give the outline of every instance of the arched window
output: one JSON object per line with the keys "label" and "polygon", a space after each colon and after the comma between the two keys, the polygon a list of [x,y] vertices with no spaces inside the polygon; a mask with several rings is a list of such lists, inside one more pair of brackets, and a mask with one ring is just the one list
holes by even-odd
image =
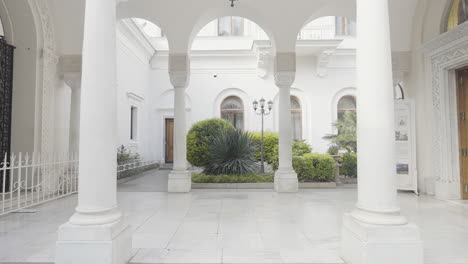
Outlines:
{"label": "arched window", "polygon": [[447,31],[452,30],[452,29],[468,20],[468,0],[453,0],[448,11],[449,12],[447,17],[446,26],[445,30]]}
{"label": "arched window", "polygon": [[221,117],[226,120],[230,123],[237,129],[243,130],[244,126],[244,109],[243,104],[240,98],[233,96],[227,98],[222,102],[221,107]]}
{"label": "arched window", "polygon": [[291,117],[293,140],[297,141],[302,139],[302,110],[301,105],[299,101],[296,97],[291,97]]}
{"label": "arched window", "polygon": [[355,97],[351,96],[343,96],[339,101],[337,107],[337,111],[338,115],[337,118],[340,119],[342,118],[345,112],[356,112],[356,101]]}

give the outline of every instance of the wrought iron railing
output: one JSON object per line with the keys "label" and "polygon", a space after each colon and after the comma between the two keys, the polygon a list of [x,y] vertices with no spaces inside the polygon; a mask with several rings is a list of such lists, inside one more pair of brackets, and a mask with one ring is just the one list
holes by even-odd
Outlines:
{"label": "wrought iron railing", "polygon": [[[58,154],[38,153],[20,153],[16,154],[5,154],[0,161],[0,215],[20,210],[73,194],[78,192],[78,169],[79,161],[77,153]],[[135,161],[117,166],[117,172],[120,174],[135,170],[147,168],[153,168],[159,164],[155,161],[135,160]]]}
{"label": "wrought iron railing", "polygon": [[0,162],[0,215],[19,210],[59,198],[64,197],[77,192],[78,188],[78,156],[76,153],[64,154],[28,153],[15,154],[5,155]]}

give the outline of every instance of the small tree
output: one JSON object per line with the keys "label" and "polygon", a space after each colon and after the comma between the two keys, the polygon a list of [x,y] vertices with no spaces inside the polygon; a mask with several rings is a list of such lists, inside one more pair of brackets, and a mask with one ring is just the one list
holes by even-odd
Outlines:
{"label": "small tree", "polygon": [[328,140],[331,144],[336,146],[349,152],[357,153],[357,142],[356,131],[357,117],[355,112],[346,111],[342,118],[338,119],[334,125],[337,129],[338,134],[330,134],[325,136],[324,139]]}

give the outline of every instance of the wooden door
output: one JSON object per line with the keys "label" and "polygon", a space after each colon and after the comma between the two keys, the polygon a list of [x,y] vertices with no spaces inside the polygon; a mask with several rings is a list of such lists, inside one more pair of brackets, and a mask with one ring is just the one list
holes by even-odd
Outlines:
{"label": "wooden door", "polygon": [[173,163],[174,143],[174,119],[166,119],[165,122],[165,162],[168,163]]}
{"label": "wooden door", "polygon": [[460,157],[461,189],[463,199],[468,199],[468,119],[468,67],[457,71],[456,75],[457,81],[457,93],[459,120],[459,135]]}

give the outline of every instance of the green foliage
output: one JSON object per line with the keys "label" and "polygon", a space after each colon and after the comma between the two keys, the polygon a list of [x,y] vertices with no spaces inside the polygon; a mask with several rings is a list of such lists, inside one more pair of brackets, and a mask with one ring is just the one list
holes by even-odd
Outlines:
{"label": "green foliage", "polygon": [[[278,151],[279,137],[278,133],[270,132],[265,132],[264,135],[264,143],[265,161],[271,164],[277,159],[278,155],[277,156]],[[255,153],[255,157],[259,162],[261,159],[261,133],[259,132],[254,132],[256,133],[252,133],[253,137],[253,144],[256,146],[257,150]]]}
{"label": "green foliage", "polygon": [[195,183],[258,183],[273,182],[274,176],[270,174],[270,175],[255,174],[239,175],[213,175],[201,174],[194,173],[192,176],[192,182]]}
{"label": "green foliage", "polygon": [[140,159],[140,155],[137,153],[133,153],[123,145],[121,145],[117,150],[117,161],[118,165],[126,164],[129,163],[137,161]]}
{"label": "green foliage", "polygon": [[336,145],[331,145],[327,151],[328,154],[334,156],[332,155],[337,155],[339,154],[339,150],[340,148]]}
{"label": "green foliage", "polygon": [[208,147],[208,162],[204,167],[204,173],[211,175],[219,175],[224,174],[231,175],[236,174],[241,175],[255,173],[258,169],[258,163],[254,156],[256,149],[255,145],[252,143],[253,139],[250,133],[232,129],[225,129],[213,137],[211,142]]}
{"label": "green foliage", "polygon": [[357,151],[356,125],[357,123],[356,113],[348,111],[344,113],[343,118],[337,120],[337,121],[334,125],[337,129],[338,133],[335,135],[327,135],[323,138],[327,140],[332,144],[337,146],[341,149],[343,149],[347,151],[356,153]]}
{"label": "green foliage", "polygon": [[345,153],[341,155],[341,157],[342,161],[340,169],[340,174],[343,175],[350,177],[357,177],[357,155],[354,153]]}
{"label": "green foliage", "polygon": [[[271,164],[274,170],[278,169],[279,162],[278,157],[279,159],[279,151],[278,147],[279,143],[279,137],[278,133],[270,132],[264,132],[264,138],[265,160],[267,163]],[[308,144],[307,144],[305,140],[300,140],[295,142],[294,142],[292,146],[293,156],[301,156],[308,153],[312,153],[312,147]],[[257,151],[255,153],[255,157],[259,162],[261,159],[261,132],[252,133],[253,137],[253,144],[257,147]]]}
{"label": "green foliage", "polygon": [[214,136],[227,129],[234,129],[232,125],[226,121],[222,119],[209,119],[207,120],[199,121],[192,126],[187,135],[187,159],[193,166],[202,167],[207,166],[208,158],[208,147]]}
{"label": "green foliage", "polygon": [[305,140],[299,140],[292,143],[292,150],[293,156],[302,156],[308,153],[311,153],[312,151],[312,147],[308,144],[307,144]]}
{"label": "green foliage", "polygon": [[300,182],[328,182],[334,180],[334,172],[335,164],[334,160],[330,155],[326,154],[307,153],[301,157],[293,157],[293,167],[297,174]]}

